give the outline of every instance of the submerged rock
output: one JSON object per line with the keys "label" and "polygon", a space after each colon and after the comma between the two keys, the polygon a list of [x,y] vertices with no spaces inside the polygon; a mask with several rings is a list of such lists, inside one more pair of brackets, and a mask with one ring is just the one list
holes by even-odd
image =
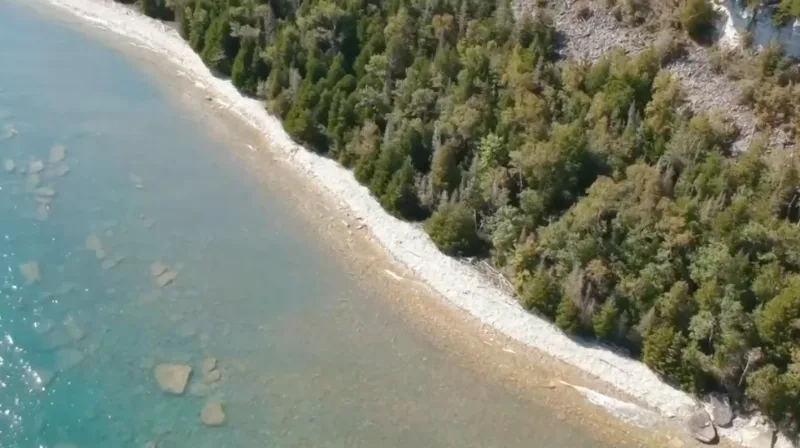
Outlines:
{"label": "submerged rock", "polygon": [[60,295],[64,295],[68,294],[72,292],[75,286],[71,283],[67,282],[64,282],[59,285],[56,289],[55,294]]}
{"label": "submerged rock", "polygon": [[47,370],[28,370],[25,375],[25,381],[29,388],[33,389],[31,390],[41,391],[45,390],[54,377],[56,375],[52,372]]}
{"label": "submerged rock", "polygon": [[152,276],[157,277],[161,275],[167,271],[168,270],[168,266],[163,263],[159,261],[160,262],[155,262],[150,265],[150,272]]}
{"label": "submerged rock", "polygon": [[154,368],[154,376],[160,388],[165,392],[177,395],[182,395],[185,391],[192,369],[189,365],[181,364],[160,364]]}
{"label": "submerged rock", "polygon": [[168,270],[156,278],[156,283],[158,287],[163,288],[172,283],[176,279],[178,275],[175,271]]}
{"label": "submerged rock", "polygon": [[19,268],[21,274],[25,280],[26,284],[30,285],[39,281],[40,281],[41,277],[39,266],[37,261],[32,261],[20,265]]}
{"label": "submerged rock", "polygon": [[10,173],[14,171],[15,168],[15,164],[13,160],[12,160],[9,159],[4,161],[4,167],[5,171]]}
{"label": "submerged rock", "polygon": [[67,332],[71,338],[77,341],[82,340],[86,335],[83,330],[72,315],[69,315],[64,319],[63,324]]}
{"label": "submerged rock", "polygon": [[62,177],[69,173],[70,169],[67,165],[62,164],[58,166],[55,170],[55,175],[59,177]]}
{"label": "submerged rock", "polygon": [[64,160],[66,155],[66,147],[62,145],[58,144],[52,147],[50,153],[50,163],[56,163],[60,162]]}
{"label": "submerged rock", "polygon": [[145,293],[139,296],[138,301],[138,303],[143,304],[147,304],[151,303],[155,301],[161,297],[161,295],[159,291],[150,291],[152,292]]}
{"label": "submerged rock", "polygon": [[205,373],[204,376],[204,383],[207,384],[212,384],[217,382],[221,380],[221,373],[219,370],[215,369]]}
{"label": "submerged rock", "polygon": [[107,270],[115,267],[119,265],[126,258],[123,256],[118,254],[116,255],[115,255],[111,258],[106,260],[101,264],[102,268]]}
{"label": "submerged rock", "polygon": [[45,166],[43,162],[40,159],[36,161],[30,163],[28,168],[28,172],[32,174],[37,174],[44,170]]}
{"label": "submerged rock", "polygon": [[711,418],[705,410],[699,410],[693,414],[689,420],[688,424],[688,428],[693,438],[701,442],[708,444],[715,443],[717,439],[717,435],[716,430],[712,422]]}
{"label": "submerged rock", "polygon": [[37,209],[36,215],[36,219],[40,221],[47,221],[49,218],[49,207],[45,204],[41,204]]}
{"label": "submerged rock", "polygon": [[84,355],[79,351],[75,349],[68,348],[60,350],[59,351],[56,356],[56,364],[60,370],[67,370],[80,364],[84,360]]}
{"label": "submerged rock", "polygon": [[208,402],[203,409],[201,413],[201,420],[204,425],[209,426],[221,426],[225,424],[226,419],[222,404],[218,402]]}
{"label": "submerged rock", "polygon": [[34,330],[37,334],[42,335],[49,333],[53,328],[53,322],[49,320],[44,319],[44,320],[34,323],[33,326]]}
{"label": "submerged rock", "polygon": [[28,190],[32,190],[36,189],[39,185],[40,181],[40,176],[37,174],[31,174],[27,177],[26,182],[26,187]]}
{"label": "submerged rock", "polygon": [[216,369],[218,364],[216,359],[217,358],[209,357],[204,360],[203,365],[203,372],[206,373]]}
{"label": "submerged rock", "polygon": [[98,236],[94,234],[90,234],[86,240],[85,246],[87,250],[95,251],[95,252],[103,249],[103,245],[102,241]]}
{"label": "submerged rock", "polygon": [[10,139],[14,137],[18,134],[18,131],[12,126],[14,125],[6,124],[4,127],[5,132],[4,133],[2,140],[6,140]]}
{"label": "submerged rock", "polygon": [[38,188],[33,192],[37,196],[53,198],[56,194],[56,191],[51,187],[47,186],[48,187],[42,187]]}
{"label": "submerged rock", "polygon": [[713,408],[712,412],[714,423],[721,427],[726,427],[731,425],[734,417],[733,412],[727,399],[716,395],[712,395],[711,402]]}

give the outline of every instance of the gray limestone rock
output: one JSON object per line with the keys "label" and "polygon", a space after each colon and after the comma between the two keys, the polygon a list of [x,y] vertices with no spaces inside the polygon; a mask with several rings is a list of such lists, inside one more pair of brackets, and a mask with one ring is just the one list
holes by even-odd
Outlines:
{"label": "gray limestone rock", "polygon": [[701,442],[709,444],[717,442],[717,434],[711,418],[705,410],[697,410],[690,418],[688,424],[688,428],[693,438]]}

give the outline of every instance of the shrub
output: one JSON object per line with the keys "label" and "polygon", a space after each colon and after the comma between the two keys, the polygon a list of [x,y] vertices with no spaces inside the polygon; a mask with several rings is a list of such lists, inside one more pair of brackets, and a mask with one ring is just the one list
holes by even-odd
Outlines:
{"label": "shrub", "polygon": [[476,225],[472,211],[462,204],[441,206],[425,223],[425,228],[432,240],[442,252],[449,255],[466,256],[476,255],[481,252],[482,244],[475,227]]}
{"label": "shrub", "polygon": [[682,26],[693,39],[700,41],[707,41],[710,37],[713,31],[715,17],[716,13],[711,4],[706,0],[685,0],[680,10],[680,18]]}

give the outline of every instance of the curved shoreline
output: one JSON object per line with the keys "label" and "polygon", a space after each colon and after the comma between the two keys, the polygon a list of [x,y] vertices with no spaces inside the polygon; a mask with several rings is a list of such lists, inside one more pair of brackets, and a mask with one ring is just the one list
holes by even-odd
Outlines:
{"label": "curved shoreline", "polygon": [[[290,139],[278,119],[270,115],[258,101],[243,97],[229,81],[215,78],[174,29],[106,0],[46,0],[93,24],[129,38],[151,50],[164,56],[183,69],[182,73],[211,95],[214,102],[227,108],[261,133],[271,144],[270,150],[285,155],[298,173],[308,177],[335,202],[344,206],[367,227],[375,240],[398,262],[413,272],[451,303],[513,339],[584,371],[619,390],[640,400],[667,417],[687,418],[696,405],[694,398],[664,383],[642,363],[618,354],[599,344],[571,339],[549,323],[523,310],[513,298],[493,286],[474,268],[440,253],[421,228],[388,215],[366,189],[357,182],[350,171],[327,159],[305,150]],[[719,428],[720,436],[747,446],[755,446],[752,442],[763,437],[767,428],[738,417],[731,429]],[[787,441],[779,440],[775,447],[791,447]]]}

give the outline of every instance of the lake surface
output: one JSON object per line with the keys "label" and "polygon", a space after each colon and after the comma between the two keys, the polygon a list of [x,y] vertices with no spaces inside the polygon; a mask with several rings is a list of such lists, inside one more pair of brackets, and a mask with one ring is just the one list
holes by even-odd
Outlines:
{"label": "lake surface", "polygon": [[[152,440],[160,447],[586,447],[600,447],[590,435],[550,415],[545,408],[461,365],[392,313],[390,305],[377,294],[357,284],[322,241],[276,192],[264,187],[201,122],[167,99],[168,89],[126,57],[63,23],[50,20],[19,4],[0,1],[0,173],[0,447],[139,447]],[[160,363],[188,364],[194,369],[184,396],[165,395],[154,379],[153,368]],[[207,402],[222,402],[228,420],[224,427],[203,426],[199,414]],[[217,358],[219,379],[204,379],[203,363],[207,357]]]}

